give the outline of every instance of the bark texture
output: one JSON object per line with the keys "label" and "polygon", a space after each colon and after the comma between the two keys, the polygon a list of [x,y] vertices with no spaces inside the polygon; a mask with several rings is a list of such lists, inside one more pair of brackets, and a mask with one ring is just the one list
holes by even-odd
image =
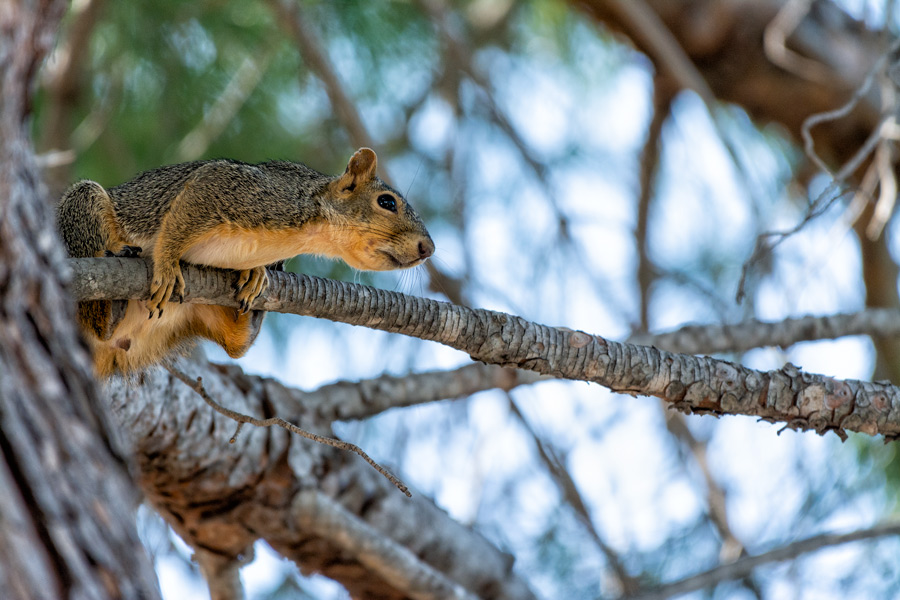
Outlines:
{"label": "bark texture", "polygon": [[0,4],[0,178],[0,516],[0,589],[4,598],[153,598],[159,595],[151,565],[137,536],[133,514],[138,498],[125,466],[110,440],[106,409],[91,378],[87,354],[74,330],[74,314],[63,286],[64,258],[54,235],[50,208],[33,155],[27,129],[32,78],[50,45],[65,2],[15,0]]}
{"label": "bark texture", "polygon": [[[269,272],[270,286],[253,308],[324,318],[435,341],[468,353],[476,361],[523,369],[554,377],[597,382],[615,392],[658,397],[685,413],[749,415],[797,430],[834,431],[843,438],[848,430],[895,439],[900,433],[900,388],[884,383],[843,380],[804,372],[790,364],[775,371],[756,371],[728,361],[669,352],[657,348],[616,342],[582,332],[536,324],[516,316],[299,274]],[[70,259],[78,274],[75,295],[80,299],[148,297],[151,264],[141,259]],[[232,291],[237,273],[183,265],[187,301],[238,307]]]}
{"label": "bark texture", "polygon": [[[161,369],[148,371],[138,386],[114,378],[107,389],[114,412],[139,462],[143,488],[149,500],[189,544],[207,553],[238,563],[256,539],[262,539],[306,573],[318,572],[343,584],[355,598],[534,598],[525,583],[512,571],[513,561],[477,533],[462,526],[417,493],[410,500],[357,456],[305,440],[277,428],[245,427],[234,444],[229,444],[236,423],[213,412],[194,391]],[[245,375],[238,367],[188,365],[183,368],[192,376],[200,376],[208,393],[226,407],[260,418],[278,415],[315,434],[330,435],[330,421],[319,417],[316,403],[300,402],[302,394],[269,379]],[[380,393],[374,392],[376,403],[388,401]]]}

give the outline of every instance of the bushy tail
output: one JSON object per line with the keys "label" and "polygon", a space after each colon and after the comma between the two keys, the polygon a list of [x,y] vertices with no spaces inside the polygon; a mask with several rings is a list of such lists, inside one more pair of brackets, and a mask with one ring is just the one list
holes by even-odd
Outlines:
{"label": "bushy tail", "polygon": [[73,257],[94,257],[103,256],[108,247],[109,237],[108,232],[110,219],[113,215],[112,201],[103,187],[92,181],[82,181],[75,184],[64,194],[57,208],[57,224],[69,255]]}
{"label": "bushy tail", "polygon": [[[112,201],[104,188],[95,182],[86,180],[74,184],[63,196],[57,208],[57,227],[70,257],[102,257],[108,251],[119,251],[124,243],[118,231]],[[78,316],[83,328],[103,341],[109,339],[115,326],[123,315],[126,303],[122,301],[94,301],[78,303]]]}

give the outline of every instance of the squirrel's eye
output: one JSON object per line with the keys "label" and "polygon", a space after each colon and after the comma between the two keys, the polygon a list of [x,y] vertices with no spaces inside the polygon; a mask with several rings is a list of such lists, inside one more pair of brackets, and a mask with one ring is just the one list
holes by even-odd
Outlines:
{"label": "squirrel's eye", "polygon": [[382,208],[389,211],[397,213],[396,201],[395,201],[394,197],[388,194],[381,194],[377,199],[378,205]]}

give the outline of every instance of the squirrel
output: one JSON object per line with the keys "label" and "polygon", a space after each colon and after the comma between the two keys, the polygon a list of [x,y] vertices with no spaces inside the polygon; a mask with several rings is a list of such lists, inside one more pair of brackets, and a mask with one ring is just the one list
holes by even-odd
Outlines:
{"label": "squirrel", "polygon": [[[195,161],[153,169],[108,190],[90,180],[79,181],[64,194],[57,207],[57,226],[70,257],[150,256],[153,270],[149,300],[92,301],[78,303],[78,319],[92,353],[97,377],[132,373],[164,360],[171,353],[189,348],[197,337],[217,342],[233,359],[244,355],[258,334],[265,312],[248,309],[269,284],[265,267],[304,253],[341,258],[354,269],[375,271],[410,268],[420,264],[434,253],[434,244],[419,216],[401,194],[376,176],[377,157],[373,149],[361,148],[350,159],[343,175],[329,177],[298,162],[276,161],[253,164],[227,159]],[[183,299],[184,285],[179,261],[240,271],[235,293],[241,309],[169,301]]]}

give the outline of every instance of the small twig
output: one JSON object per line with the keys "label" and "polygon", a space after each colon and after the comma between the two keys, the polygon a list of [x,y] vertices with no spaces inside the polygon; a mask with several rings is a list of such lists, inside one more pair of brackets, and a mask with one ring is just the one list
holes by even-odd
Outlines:
{"label": "small twig", "polygon": [[818,84],[827,84],[832,76],[831,70],[822,63],[804,56],[792,50],[787,47],[787,39],[799,26],[809,12],[812,4],[812,0],[790,0],[781,7],[775,18],[766,27],[764,31],[764,50],[768,58],[775,64],[799,77]]}
{"label": "small twig", "polygon": [[881,141],[888,136],[893,129],[895,121],[893,106],[885,106],[882,110],[882,118],[859,149],[854,154],[837,172],[833,172],[815,150],[811,129],[819,124],[847,117],[868,92],[878,76],[883,70],[889,58],[900,49],[900,40],[896,40],[887,51],[881,55],[869,71],[864,80],[845,104],[834,110],[814,114],[805,119],[801,127],[805,155],[820,169],[831,177],[832,181],[822,193],[808,206],[806,215],[798,224],[788,230],[763,232],[758,236],[753,253],[743,266],[736,296],[737,302],[741,302],[745,294],[745,285],[751,267],[764,256],[773,251],[779,244],[805,227],[808,223],[822,214],[847,192],[840,189],[845,180],[849,178],[876,149]]}
{"label": "small twig", "polygon": [[[823,214],[839,199],[850,192],[850,190],[841,190],[841,185],[863,162],[877,147],[883,136],[883,130],[895,120],[892,115],[882,120],[850,160],[846,162],[838,172],[832,174],[812,148],[812,137],[807,139],[807,153],[816,164],[832,177],[832,182],[808,205],[806,214],[797,224],[786,230],[764,232],[758,235],[755,246],[750,258],[743,265],[735,301],[740,302],[744,299],[746,281],[752,266],[763,257],[773,251],[783,242],[806,227],[808,223]],[[804,127],[814,119],[826,113],[811,116],[804,124]],[[804,136],[808,136],[808,130],[804,129]]]}
{"label": "small twig", "polygon": [[373,460],[360,448],[354,444],[331,438],[306,431],[279,417],[273,417],[266,419],[258,419],[232,410],[222,406],[210,397],[202,384],[202,377],[193,379],[172,365],[166,365],[167,370],[193,390],[212,408],[217,412],[237,422],[238,425],[234,434],[230,439],[228,443],[234,443],[244,423],[248,423],[260,427],[278,426],[298,435],[319,443],[343,450],[351,451],[359,455],[377,471],[385,477],[407,496],[412,497],[409,489],[397,478]]}
{"label": "small twig", "polygon": [[[824,172],[832,175],[833,179],[840,181],[850,175],[869,152],[862,153],[858,151],[855,157],[844,166],[838,173],[832,174],[825,162],[815,151],[811,131],[812,127],[822,123],[841,119],[849,114],[870,89],[877,76],[883,69],[889,57],[900,49],[900,40],[898,40],[877,60],[866,76],[863,82],[844,105],[834,110],[813,114],[804,121],[801,127],[801,133],[804,143],[804,150],[808,158]],[[871,151],[875,144],[868,141],[863,147]],[[875,130],[879,134],[883,121]]]}

